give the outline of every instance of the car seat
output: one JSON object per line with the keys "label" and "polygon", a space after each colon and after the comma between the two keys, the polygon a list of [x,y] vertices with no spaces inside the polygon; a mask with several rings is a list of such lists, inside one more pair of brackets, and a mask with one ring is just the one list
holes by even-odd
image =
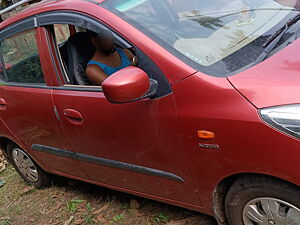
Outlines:
{"label": "car seat", "polygon": [[94,53],[95,48],[90,41],[91,33],[87,32],[79,32],[71,36],[70,36],[66,43],[63,44],[60,48],[61,55],[68,72],[70,79],[73,84],[82,85],[92,85],[85,73],[86,67],[88,62],[92,57]]}

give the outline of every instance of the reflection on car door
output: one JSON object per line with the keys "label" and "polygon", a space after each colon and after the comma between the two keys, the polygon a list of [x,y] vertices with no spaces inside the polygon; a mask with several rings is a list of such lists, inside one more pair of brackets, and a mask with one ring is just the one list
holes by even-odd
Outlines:
{"label": "reflection on car door", "polygon": [[180,138],[173,95],[169,95],[157,100],[146,99],[141,101],[125,104],[111,104],[105,98],[101,91],[66,90],[54,90],[53,95],[54,103],[60,113],[63,128],[80,160],[88,177],[92,181],[155,195],[193,204],[198,204],[189,172],[185,155],[180,142]]}

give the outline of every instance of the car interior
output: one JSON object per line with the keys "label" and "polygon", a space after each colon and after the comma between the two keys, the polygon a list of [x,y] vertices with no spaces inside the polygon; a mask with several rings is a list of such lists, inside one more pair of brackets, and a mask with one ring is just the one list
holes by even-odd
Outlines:
{"label": "car interior", "polygon": [[[89,81],[89,80],[85,72],[88,62],[92,57],[94,53],[94,47],[90,41],[91,35],[91,31],[80,27],[75,27],[75,29],[72,29],[76,32],[71,33],[67,40],[57,44],[63,65],[69,79],[69,84],[74,85],[86,85],[90,86],[94,84]],[[124,48],[117,40],[116,41],[117,46]],[[128,49],[135,55],[133,47]],[[60,34],[55,33],[56,40]],[[57,39],[56,42],[60,42]],[[71,25],[68,26],[71,28]]]}

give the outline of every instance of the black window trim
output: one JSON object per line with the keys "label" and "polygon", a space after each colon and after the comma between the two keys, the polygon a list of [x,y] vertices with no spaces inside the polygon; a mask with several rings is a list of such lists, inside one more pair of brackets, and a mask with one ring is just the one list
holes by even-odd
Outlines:
{"label": "black window trim", "polygon": [[32,16],[27,18],[16,22],[12,24],[7,27],[3,28],[0,32],[0,41],[6,38],[14,35],[18,33],[24,32],[24,31],[32,29],[37,28],[36,23],[36,17],[34,16]]}
{"label": "black window trim", "polygon": [[96,32],[102,29],[106,30],[110,30],[113,32],[114,36],[116,39],[118,41],[122,44],[127,48],[129,48],[133,46],[123,39],[117,32],[116,32],[110,28],[104,25],[99,21],[97,19],[93,18],[89,15],[77,12],[72,11],[68,11],[62,10],[64,11],[52,11],[44,13],[39,14],[36,16],[37,20],[37,26],[42,27],[40,26],[45,26],[57,24],[65,24],[78,26]]}

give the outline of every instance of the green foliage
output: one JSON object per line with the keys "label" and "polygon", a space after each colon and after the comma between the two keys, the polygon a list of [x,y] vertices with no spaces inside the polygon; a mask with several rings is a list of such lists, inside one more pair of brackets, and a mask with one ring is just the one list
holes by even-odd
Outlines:
{"label": "green foliage", "polygon": [[67,204],[67,207],[69,211],[74,212],[77,210],[78,203],[79,204],[83,202],[84,202],[84,200],[74,199],[70,200]]}
{"label": "green foliage", "polygon": [[117,223],[121,221],[125,216],[124,214],[118,214],[120,215],[115,215],[112,220],[111,223]]}
{"label": "green foliage", "polygon": [[90,224],[95,223],[93,221],[93,217],[91,215],[87,215],[84,220],[86,222],[84,223]]}
{"label": "green foliage", "polygon": [[169,222],[170,220],[169,216],[165,215],[165,214],[161,212],[157,214],[155,214],[152,218],[152,222],[155,224],[159,224],[164,223],[164,224]]}
{"label": "green foliage", "polygon": [[7,71],[8,80],[9,82],[30,83],[45,83],[38,55],[36,55],[29,57],[14,65],[8,70]]}
{"label": "green foliage", "polygon": [[86,208],[88,212],[92,212],[94,209],[89,202],[88,204],[87,202]]}

